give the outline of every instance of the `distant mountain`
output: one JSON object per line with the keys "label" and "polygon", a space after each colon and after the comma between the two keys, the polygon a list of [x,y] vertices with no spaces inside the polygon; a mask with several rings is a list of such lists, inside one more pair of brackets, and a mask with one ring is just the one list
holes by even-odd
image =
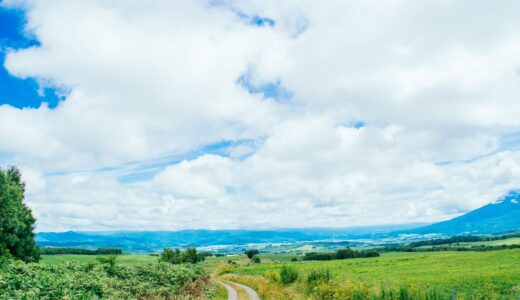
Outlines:
{"label": "distant mountain", "polygon": [[126,231],[104,232],[41,232],[36,234],[36,241],[42,247],[78,247],[90,249],[105,247],[114,247],[123,249],[127,253],[146,253],[159,251],[166,247],[177,247],[181,248],[192,247],[208,247],[226,245],[234,245],[241,246],[233,249],[247,248],[249,244],[263,244],[294,243],[308,241],[329,241],[333,240],[342,241],[354,239],[369,239],[387,234],[393,231],[414,228],[419,224],[376,226],[339,229],[283,229],[261,230],[193,230],[171,231]]}
{"label": "distant mountain", "polygon": [[494,234],[520,230],[520,191],[513,191],[497,201],[484,206],[480,208],[458,217],[450,220],[407,231],[407,233],[425,234],[434,233],[450,236],[464,234]]}

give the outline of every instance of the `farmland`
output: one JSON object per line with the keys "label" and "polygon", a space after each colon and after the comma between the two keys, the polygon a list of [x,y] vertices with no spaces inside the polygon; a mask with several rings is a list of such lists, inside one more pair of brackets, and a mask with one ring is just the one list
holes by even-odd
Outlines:
{"label": "farmland", "polygon": [[[260,264],[234,264],[222,267],[221,271],[226,277],[253,286],[265,298],[328,299],[343,298],[349,299],[349,295],[362,294],[366,296],[380,296],[385,293],[406,293],[415,295],[411,299],[422,299],[428,295],[434,299],[445,299],[456,296],[462,299],[477,297],[504,299],[517,299],[520,294],[520,249],[482,252],[436,252],[414,253],[385,253],[381,257],[313,262],[272,262],[273,257]],[[281,285],[279,275],[283,266],[292,268],[298,272],[298,280],[289,285]],[[330,279],[315,285],[309,286],[308,277],[312,271],[321,271],[330,272]]]}

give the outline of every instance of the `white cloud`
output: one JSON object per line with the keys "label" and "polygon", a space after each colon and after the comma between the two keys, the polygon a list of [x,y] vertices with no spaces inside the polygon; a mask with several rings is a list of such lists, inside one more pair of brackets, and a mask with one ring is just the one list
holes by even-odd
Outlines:
{"label": "white cloud", "polygon": [[[27,12],[27,29],[41,42],[41,46],[9,52],[4,66],[15,76],[37,78],[41,83],[71,90],[66,100],[56,108],[16,109],[6,105],[0,106],[0,152],[3,162],[21,164],[29,187],[27,199],[38,218],[39,230],[93,229],[148,229],[337,226],[440,220],[483,205],[516,186],[520,175],[520,155],[513,144],[503,143],[504,138],[520,132],[520,84],[520,23],[515,13],[520,6],[516,1],[493,3],[486,1],[340,1],[326,4],[315,1],[230,1],[215,5],[202,1],[111,2],[109,1],[5,1],[7,6],[22,6]],[[293,94],[290,101],[276,102],[248,92],[237,80],[248,71],[254,84],[277,82]],[[117,178],[135,171],[128,163],[150,165],[160,157],[181,156],[190,153],[183,162],[150,167],[159,173],[134,183],[123,182]],[[275,19],[275,26],[254,27],[239,17],[235,12]],[[253,142],[231,144],[227,157],[210,153],[205,146],[225,141],[247,140]],[[359,129],[351,125],[364,122]]]}

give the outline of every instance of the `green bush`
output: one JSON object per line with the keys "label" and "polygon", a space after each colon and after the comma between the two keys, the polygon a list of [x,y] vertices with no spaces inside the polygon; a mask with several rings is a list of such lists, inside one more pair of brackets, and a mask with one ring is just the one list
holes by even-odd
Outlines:
{"label": "green bush", "polygon": [[76,262],[51,265],[32,263],[26,263],[10,260],[0,268],[0,299],[158,299],[172,299],[183,298],[196,299],[203,298],[204,293],[208,291],[209,284],[206,276],[201,268],[196,265],[175,265],[160,262],[151,264],[113,265],[113,274],[109,275],[102,264],[88,264]]}
{"label": "green bush", "polygon": [[280,282],[285,285],[291,284],[297,280],[299,276],[298,271],[294,268],[289,266],[285,266],[285,264],[280,271]]}
{"label": "green bush", "polygon": [[255,263],[261,263],[261,260],[259,256],[255,255],[254,257],[253,255],[252,262]]}
{"label": "green bush", "polygon": [[330,280],[331,280],[331,274],[330,270],[326,269],[324,270],[313,270],[308,274],[307,279],[307,283],[311,284],[317,282],[326,282]]}

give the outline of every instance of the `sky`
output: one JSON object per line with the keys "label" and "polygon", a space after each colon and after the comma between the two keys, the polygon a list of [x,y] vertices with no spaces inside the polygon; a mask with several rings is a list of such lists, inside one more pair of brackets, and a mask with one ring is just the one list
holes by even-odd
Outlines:
{"label": "sky", "polygon": [[226,0],[153,1],[3,0],[0,10],[0,166],[18,165],[27,184],[26,202],[37,218],[37,231],[96,230],[149,230],[324,227],[338,227],[444,221],[484,205],[520,186],[520,11],[519,1],[449,0],[314,1]]}

